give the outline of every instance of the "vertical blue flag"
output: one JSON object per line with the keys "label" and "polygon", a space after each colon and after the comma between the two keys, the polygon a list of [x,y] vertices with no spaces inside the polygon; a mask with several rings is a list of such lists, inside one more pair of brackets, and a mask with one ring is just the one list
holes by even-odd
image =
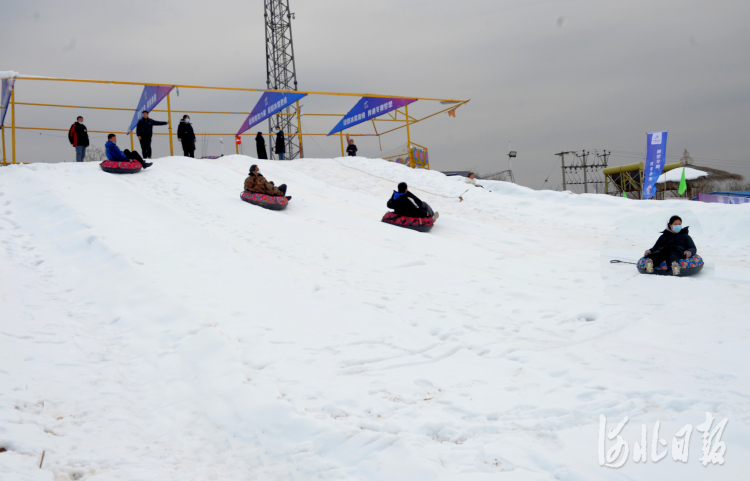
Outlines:
{"label": "vertical blue flag", "polygon": [[132,132],[135,128],[142,115],[143,111],[151,112],[158,104],[165,97],[170,93],[173,87],[169,86],[150,86],[145,86],[129,128],[128,133]]}
{"label": "vertical blue flag", "polygon": [[643,190],[642,198],[647,199],[653,197],[656,192],[655,184],[661,174],[665,164],[667,140],[668,131],[647,133],[647,150],[646,159],[644,167]]}
{"label": "vertical blue flag", "polygon": [[0,91],[0,126],[4,125],[5,116],[8,110],[8,106],[13,88],[15,80],[15,78],[3,78],[2,81],[2,87]]}
{"label": "vertical blue flag", "polygon": [[263,94],[236,134],[238,136],[260,122],[288,107],[308,94],[301,93],[267,92]]}

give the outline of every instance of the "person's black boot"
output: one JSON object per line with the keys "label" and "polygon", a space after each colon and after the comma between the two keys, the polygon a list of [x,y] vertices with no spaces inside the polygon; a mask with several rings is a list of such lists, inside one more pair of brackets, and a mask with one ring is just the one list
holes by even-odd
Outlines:
{"label": "person's black boot", "polygon": [[149,162],[142,161],[141,163],[144,169],[145,169],[153,165],[153,163],[149,163]]}
{"label": "person's black boot", "polygon": [[291,200],[292,198],[292,196],[286,196],[287,200]]}

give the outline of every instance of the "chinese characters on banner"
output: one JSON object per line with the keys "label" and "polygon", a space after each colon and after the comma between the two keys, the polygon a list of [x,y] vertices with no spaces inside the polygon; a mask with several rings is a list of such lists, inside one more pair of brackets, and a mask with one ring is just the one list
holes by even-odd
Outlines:
{"label": "chinese characters on banner", "polygon": [[145,86],[127,133],[133,132],[138,122],[142,117],[142,113],[144,110],[150,113],[153,108],[170,93],[173,87],[169,86],[153,86],[149,85]]}
{"label": "chinese characters on banner", "polygon": [[643,188],[643,199],[647,199],[653,197],[656,192],[655,184],[661,174],[665,164],[667,139],[667,131],[661,132],[647,133],[647,151],[644,169]]}
{"label": "chinese characters on banner", "polygon": [[260,122],[277,113],[307,95],[300,93],[265,92],[261,97],[236,134],[238,136]]}
{"label": "chinese characters on banner", "polygon": [[[626,415],[617,425],[607,431],[607,418],[600,414],[598,448],[598,458],[600,466],[612,468],[620,468],[627,462],[630,452],[628,443],[621,434],[629,419]],[[699,460],[703,466],[710,464],[724,464],[724,455],[726,451],[726,444],[720,440],[729,419],[724,419],[711,429],[714,419],[713,415],[706,411],[706,421],[695,428],[701,435],[701,449],[702,455]],[[633,444],[633,462],[638,463],[644,463],[648,461],[650,455],[651,462],[657,463],[668,455],[667,441],[660,437],[660,428],[661,422],[657,421],[654,426],[651,438],[647,435],[648,429],[645,424],[641,424],[640,439]],[[693,431],[693,425],[687,424],[676,432],[672,440],[671,449],[671,456],[674,462],[688,463],[690,438]],[[607,440],[614,441],[611,446],[607,450]]]}
{"label": "chinese characters on banner", "polygon": [[375,97],[362,97],[357,103],[339,122],[329,133],[329,135],[345,130],[358,124],[369,120],[417,101],[414,99],[404,99],[402,98],[394,99]]}

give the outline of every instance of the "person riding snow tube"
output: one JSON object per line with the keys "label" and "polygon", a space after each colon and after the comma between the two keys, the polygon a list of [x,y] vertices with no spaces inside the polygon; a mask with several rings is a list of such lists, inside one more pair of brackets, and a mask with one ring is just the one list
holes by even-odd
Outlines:
{"label": "person riding snow tube", "polygon": [[137,173],[141,171],[142,167],[141,163],[136,161],[129,162],[119,161],[107,160],[99,164],[101,169],[106,172],[110,173],[121,174],[126,174]]}
{"label": "person riding snow tube", "polygon": [[434,222],[432,217],[412,217],[400,216],[393,212],[388,212],[382,217],[382,222],[422,232],[428,232],[433,228]]}
{"label": "person riding snow tube", "polygon": [[697,248],[689,234],[689,227],[683,227],[681,218],[675,215],[671,217],[666,228],[653,247],[645,252],[644,256],[637,264],[639,272],[647,274],[686,276],[695,274],[703,269],[703,261],[697,254]]}
{"label": "person riding snow tube", "polygon": [[272,196],[264,194],[243,191],[241,195],[241,199],[246,202],[271,210],[284,210],[288,205],[288,199],[284,196]]}
{"label": "person riding snow tube", "polygon": [[[697,254],[686,259],[680,259],[679,261],[680,270],[677,276],[690,276],[696,274],[702,270],[704,265],[704,260]],[[638,271],[642,274],[665,275],[675,275],[670,266],[668,266],[667,261],[663,261],[660,265],[652,267],[651,272],[648,272],[647,265],[649,258],[644,257],[638,261],[637,266]]]}
{"label": "person riding snow tube", "polygon": [[398,184],[398,192],[394,191],[391,197],[387,203],[387,207],[394,209],[394,212],[389,212],[384,215],[382,222],[423,232],[431,230],[439,214],[434,212],[427,203],[422,201],[409,191],[406,183],[402,182]]}
{"label": "person riding snow tube", "polygon": [[241,195],[241,199],[252,204],[273,210],[282,210],[286,208],[291,197],[285,195],[287,188],[286,183],[276,187],[273,182],[267,181],[260,171],[257,165],[252,165],[247,178],[244,183],[244,191]]}

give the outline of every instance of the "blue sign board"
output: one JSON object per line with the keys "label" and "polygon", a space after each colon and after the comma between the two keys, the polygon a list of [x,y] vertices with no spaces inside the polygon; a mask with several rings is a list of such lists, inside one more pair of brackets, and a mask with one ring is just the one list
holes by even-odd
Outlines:
{"label": "blue sign board", "polygon": [[271,116],[288,107],[308,94],[301,93],[269,92],[264,92],[257,104],[243,123],[236,135],[238,136],[249,129]]}
{"label": "blue sign board", "polygon": [[647,133],[647,150],[646,159],[644,167],[643,190],[643,199],[647,199],[653,197],[656,192],[655,184],[661,174],[665,164],[667,140],[668,131]]}
{"label": "blue sign board", "polygon": [[135,128],[138,122],[142,117],[142,113],[144,110],[150,113],[160,101],[170,93],[173,87],[169,86],[153,86],[149,85],[145,86],[129,128],[128,133],[132,132]]}
{"label": "blue sign board", "polygon": [[374,118],[412,103],[418,99],[393,98],[373,97],[362,97],[358,102],[339,122],[328,135],[340,132],[363,122],[369,121]]}

